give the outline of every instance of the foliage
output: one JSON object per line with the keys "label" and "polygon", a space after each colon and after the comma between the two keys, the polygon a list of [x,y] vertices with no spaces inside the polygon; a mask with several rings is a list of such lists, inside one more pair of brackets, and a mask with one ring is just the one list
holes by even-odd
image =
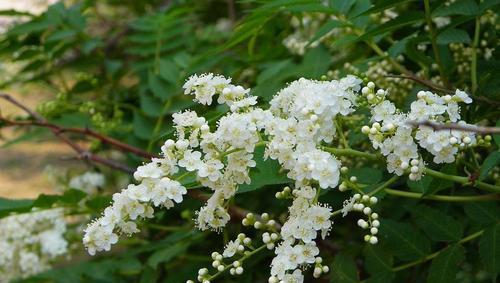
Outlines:
{"label": "foliage", "polygon": [[[46,122],[63,127],[87,129],[155,155],[167,139],[176,139],[171,114],[188,109],[203,115],[212,129],[219,118],[230,111],[228,107],[197,104],[183,92],[182,85],[193,73],[219,73],[246,87],[252,87],[251,94],[257,96],[259,105],[265,108],[276,93],[298,78],[329,80],[353,74],[389,92],[388,99],[407,112],[420,90],[431,90],[442,95],[455,93],[455,89],[467,90],[475,102],[463,107],[460,114],[468,123],[492,127],[500,125],[498,22],[499,0],[417,1],[357,0],[173,1],[113,1],[58,1],[39,15],[2,11],[2,16],[23,18],[0,36],[0,57],[11,66],[0,66],[2,92],[29,84],[50,93],[52,98],[36,107]],[[493,282],[500,276],[499,135],[478,135],[478,146],[461,151],[453,163],[444,165],[428,164],[428,172],[418,183],[405,176],[393,181],[384,161],[360,129],[369,122],[370,105],[365,104],[352,116],[344,116],[335,120],[337,152],[346,150],[340,161],[350,169],[341,181],[354,183],[349,191],[322,190],[319,199],[336,210],[358,190],[378,196],[376,211],[381,215],[377,246],[363,242],[364,231],[355,224],[359,217],[352,214],[336,219],[329,237],[319,242],[323,264],[331,270],[321,277],[332,282]],[[212,251],[220,251],[241,232],[260,238],[260,234],[239,225],[231,225],[221,234],[195,230],[194,217],[201,204],[197,199],[185,196],[186,200],[169,211],[157,209],[153,218],[139,221],[142,232],[119,243],[117,249],[98,256],[61,260],[56,267],[19,282],[183,282],[196,276],[199,269],[212,264]],[[117,173],[103,165],[92,163],[90,171],[100,172],[110,180],[93,193],[70,187],[70,177],[80,174],[71,171],[57,182],[64,187],[59,195],[42,195],[32,200],[0,199],[0,216],[61,206],[80,223],[85,224],[99,215],[110,202],[112,194],[120,190],[120,178],[132,178],[129,173]],[[226,204],[257,213],[267,212],[280,223],[287,221],[286,206],[273,196],[292,183],[276,160],[262,159],[263,149],[256,149],[256,167],[250,171],[251,183],[240,186],[236,197]],[[147,160],[129,151],[117,152],[115,145],[97,136],[72,133],[71,138],[82,140],[92,154],[118,160],[132,169]],[[273,252],[265,251],[245,260],[245,273],[236,277],[223,273],[215,282],[267,282]],[[2,145],[4,151],[22,142],[41,142],[53,133],[51,127],[23,128],[20,135]],[[20,115],[3,119],[0,126],[11,126],[8,121],[32,123],[37,118]],[[185,177],[181,185],[198,188],[194,178]],[[78,247],[76,254],[84,254],[80,238],[69,235]],[[432,155],[424,152],[423,157],[432,160]],[[210,191],[201,189],[203,197]]]}

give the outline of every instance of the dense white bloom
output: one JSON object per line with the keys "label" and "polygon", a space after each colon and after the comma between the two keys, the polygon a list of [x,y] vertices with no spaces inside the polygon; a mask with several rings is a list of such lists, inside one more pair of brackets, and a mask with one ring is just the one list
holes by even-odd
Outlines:
{"label": "dense white bloom", "polygon": [[105,185],[105,178],[102,174],[95,172],[86,172],[84,174],[72,177],[69,182],[69,187],[75,189],[81,190],[90,195],[97,193],[97,189]]}
{"label": "dense white bloom", "polygon": [[68,243],[64,236],[66,232],[66,222],[64,218],[64,210],[57,208],[8,216],[0,220],[0,283],[6,283],[16,279],[27,277],[46,270],[51,267],[51,263],[68,252]]}

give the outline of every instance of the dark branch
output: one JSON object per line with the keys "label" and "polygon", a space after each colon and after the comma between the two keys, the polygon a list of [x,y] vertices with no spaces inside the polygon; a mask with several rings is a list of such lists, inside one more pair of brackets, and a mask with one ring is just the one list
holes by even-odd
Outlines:
{"label": "dark branch", "polygon": [[413,121],[407,123],[416,127],[420,126],[424,126],[429,127],[436,131],[447,130],[458,130],[468,132],[474,132],[482,134],[500,134],[500,128],[496,127],[488,127],[468,125],[463,125],[455,123],[445,124],[440,124],[429,121],[421,121],[419,122]]}

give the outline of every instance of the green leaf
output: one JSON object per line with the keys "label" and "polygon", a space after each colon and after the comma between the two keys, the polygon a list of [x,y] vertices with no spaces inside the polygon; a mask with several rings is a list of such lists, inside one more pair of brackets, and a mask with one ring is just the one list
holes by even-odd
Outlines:
{"label": "green leaf", "polygon": [[142,139],[148,140],[152,137],[154,129],[155,121],[148,118],[136,111],[133,116],[133,124],[134,134],[138,137]]}
{"label": "green leaf", "polygon": [[496,202],[470,202],[465,205],[465,213],[474,221],[480,224],[485,225],[489,225],[500,221],[500,209]]}
{"label": "green leaf", "polygon": [[422,231],[424,231],[432,240],[437,241],[457,241],[461,239],[463,232],[463,228],[460,222],[445,214],[440,211],[424,205],[421,205],[411,209],[413,218]]}
{"label": "green leaf", "polygon": [[309,40],[308,45],[314,42],[327,34],[332,30],[335,28],[341,27],[345,26],[345,23],[338,20],[332,19],[330,19],[320,27],[313,37]]}
{"label": "green leaf", "polygon": [[186,251],[186,249],[190,246],[189,242],[181,242],[183,243],[178,243],[169,247],[159,250],[155,252],[148,258],[147,263],[150,267],[155,268],[157,268],[158,263],[167,263],[169,262],[177,256],[182,253]]}
{"label": "green leaf", "polygon": [[475,0],[458,0],[448,5],[443,4],[432,12],[432,17],[440,17],[454,15],[468,15],[470,16],[479,14],[479,8]]}
{"label": "green leaf", "polygon": [[408,224],[404,223],[400,223],[393,220],[384,220],[383,224],[381,224],[380,235],[384,238],[380,241],[385,241],[392,251],[393,251],[394,255],[403,260],[413,260],[420,259],[428,255],[430,251],[430,243],[428,239],[418,231]]}
{"label": "green leaf", "polygon": [[60,41],[74,38],[77,34],[77,31],[76,31],[72,29],[61,29],[63,30],[58,30],[51,34],[46,38],[46,42],[48,43]]}
{"label": "green leaf", "polygon": [[155,96],[163,101],[167,100],[166,99],[175,95],[173,92],[169,92],[169,88],[167,82],[164,81],[161,77],[157,75],[153,72],[149,72],[148,77],[148,84],[149,88],[151,91]]}
{"label": "green leaf", "polygon": [[500,165],[500,152],[498,151],[494,151],[496,152],[493,152],[486,158],[481,166],[479,179],[480,181],[485,179],[490,171],[497,166]]}
{"label": "green leaf", "polygon": [[365,263],[366,270],[373,276],[380,273],[391,273],[393,265],[393,257],[385,250],[379,245],[366,245],[364,249]]}
{"label": "green leaf", "polygon": [[359,182],[363,184],[370,184],[368,185],[380,183],[379,182],[383,180],[383,172],[382,170],[370,167],[364,167],[360,168],[354,168],[349,171],[349,172],[352,176],[356,176]]}
{"label": "green leaf", "polygon": [[496,224],[496,225],[485,230],[481,238],[479,245],[479,251],[481,260],[488,271],[495,274],[500,272],[500,224]]}
{"label": "green leaf", "polygon": [[353,16],[356,17],[364,15],[369,15],[384,11],[385,10],[392,8],[405,3],[417,1],[415,0],[389,0],[385,1],[382,1],[377,4],[373,6],[369,9],[360,14]]}
{"label": "green leaf", "polygon": [[173,84],[177,84],[178,82],[180,71],[176,64],[168,60],[162,59],[159,64],[159,73],[160,77]]}
{"label": "green leaf", "polygon": [[472,41],[469,35],[466,31],[459,29],[452,28],[448,28],[438,34],[437,39],[437,43],[442,45],[446,45],[452,43],[464,43],[468,44]]}
{"label": "green leaf", "polygon": [[318,47],[308,50],[304,56],[302,62],[297,71],[297,75],[304,76],[310,78],[318,78],[327,72],[331,61],[331,56],[328,50],[324,46],[320,45]]}
{"label": "green leaf", "polygon": [[330,0],[329,2],[329,6],[336,11],[341,14],[347,14],[356,1],[354,0]]}
{"label": "green leaf", "polygon": [[412,181],[408,179],[407,182],[407,184],[411,191],[420,193],[424,193],[428,191],[430,187],[431,182],[433,181],[433,177],[426,175],[425,175],[418,181]]}
{"label": "green leaf", "polygon": [[164,107],[163,106],[164,103],[159,99],[147,92],[142,92],[144,93],[139,94],[140,106],[143,111],[145,115],[156,118],[159,117],[162,113]]}
{"label": "green leaf", "polygon": [[500,0],[483,0],[482,2],[481,0],[479,6],[480,14],[482,14],[487,10],[497,5],[500,5]]}
{"label": "green leaf", "polygon": [[357,269],[354,260],[350,257],[340,254],[336,255],[331,269],[332,277],[330,282],[335,283],[354,283],[359,282],[359,279]]}
{"label": "green leaf", "polygon": [[457,244],[447,248],[438,255],[432,262],[429,270],[429,274],[427,280],[428,283],[449,283],[456,282],[456,275],[458,271],[458,266],[465,258],[465,249],[461,245]]}
{"label": "green leaf", "polygon": [[359,40],[364,40],[372,38],[377,35],[396,30],[397,29],[420,22],[422,22],[424,18],[424,14],[422,12],[418,12],[414,11],[415,12],[409,12],[401,15],[396,18],[385,23],[377,26],[373,29],[369,30],[364,34],[357,39]]}
{"label": "green leaf", "polygon": [[263,187],[267,185],[284,184],[290,182],[285,173],[280,172],[281,167],[277,161],[271,159],[263,160],[264,148],[262,147],[255,149],[254,157],[256,161],[256,167],[250,171],[251,184],[245,184],[240,186],[237,193],[244,193],[256,190]]}
{"label": "green leaf", "polygon": [[7,215],[12,212],[28,211],[32,206],[34,202],[33,200],[27,199],[14,199],[0,198],[0,217],[3,216]]}

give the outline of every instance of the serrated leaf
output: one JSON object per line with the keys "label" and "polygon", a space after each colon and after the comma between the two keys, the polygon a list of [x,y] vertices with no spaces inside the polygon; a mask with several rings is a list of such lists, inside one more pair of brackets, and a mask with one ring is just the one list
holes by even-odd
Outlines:
{"label": "serrated leaf", "polygon": [[354,283],[359,282],[359,279],[357,270],[356,265],[353,259],[349,257],[342,254],[339,254],[335,256],[333,265],[331,269],[332,274],[331,283]]}
{"label": "serrated leaf", "polygon": [[500,208],[496,202],[470,202],[465,205],[465,213],[474,221],[478,223],[483,225],[487,225],[495,223],[500,221]]}
{"label": "serrated leaf", "polygon": [[398,17],[383,24],[379,25],[372,29],[367,31],[366,33],[360,36],[358,40],[364,40],[372,38],[377,35],[392,31],[400,28],[406,26],[414,24],[420,22],[422,22],[424,18],[424,14],[421,12],[407,12],[409,13],[399,15]]}
{"label": "serrated leaf", "polygon": [[469,44],[471,41],[471,39],[469,35],[466,31],[459,29],[453,28],[449,28],[445,30],[438,34],[437,39],[437,43],[442,45],[446,45],[452,43],[465,43]]}
{"label": "serrated leaf", "polygon": [[321,38],[327,34],[335,28],[345,26],[345,23],[338,20],[332,19],[330,19],[320,27],[313,37],[309,40],[308,44],[310,44]]}
{"label": "serrated leaf", "polygon": [[183,252],[188,248],[190,244],[187,242],[181,242],[183,243],[178,243],[169,247],[159,250],[155,252],[148,258],[147,263],[150,267],[155,268],[157,268],[158,263],[167,263]]}
{"label": "serrated leaf", "polygon": [[380,241],[385,241],[392,251],[393,251],[394,255],[403,260],[413,260],[422,258],[428,255],[430,251],[430,243],[428,239],[413,227],[405,223],[401,223],[391,220],[384,220],[384,221],[380,228],[380,235],[384,238]]}
{"label": "serrated leaf", "polygon": [[461,239],[463,232],[463,228],[460,222],[457,221],[451,217],[437,210],[424,205],[419,206],[411,210],[412,215],[420,229],[426,233],[429,237],[435,241],[456,241]]}
{"label": "serrated leaf", "polygon": [[448,5],[444,4],[437,8],[432,12],[432,17],[441,17],[453,15],[468,15],[470,16],[479,14],[479,8],[475,0],[458,0]]}
{"label": "serrated leaf", "polygon": [[379,273],[391,273],[393,265],[393,258],[391,254],[390,254],[379,245],[366,245],[364,249],[365,263],[366,270],[373,276]]}
{"label": "serrated leaf", "polygon": [[429,270],[429,274],[427,280],[428,283],[449,283],[456,282],[456,275],[458,270],[458,266],[465,258],[465,249],[461,245],[457,244],[447,248],[438,255],[432,262]]}
{"label": "serrated leaf", "polygon": [[157,75],[153,72],[149,72],[148,77],[148,86],[151,91],[155,96],[163,101],[170,97],[174,96],[174,93],[170,92],[169,91],[168,83],[161,78],[161,77]]}
{"label": "serrated leaf", "polygon": [[484,180],[487,176],[490,171],[497,166],[500,165],[500,152],[498,151],[494,151],[496,152],[493,152],[486,158],[481,166],[479,180]]}
{"label": "serrated leaf", "polygon": [[386,1],[382,1],[379,3],[373,6],[369,9],[360,14],[353,16],[356,17],[366,15],[374,14],[391,8],[405,3],[416,1],[417,0],[390,0]]}
{"label": "serrated leaf", "polygon": [[407,184],[411,191],[420,193],[424,193],[428,191],[430,187],[431,182],[433,181],[433,177],[426,175],[425,175],[418,181],[412,181],[408,179],[407,182]]}
{"label": "serrated leaf", "polygon": [[485,230],[481,238],[479,245],[479,251],[481,260],[488,271],[494,274],[500,272],[500,224],[496,224],[496,225]]}
{"label": "serrated leaf", "polygon": [[373,168],[369,167],[363,167],[361,168],[354,168],[349,171],[352,176],[356,176],[359,182],[363,184],[376,184],[383,180],[383,171],[380,169]]}

